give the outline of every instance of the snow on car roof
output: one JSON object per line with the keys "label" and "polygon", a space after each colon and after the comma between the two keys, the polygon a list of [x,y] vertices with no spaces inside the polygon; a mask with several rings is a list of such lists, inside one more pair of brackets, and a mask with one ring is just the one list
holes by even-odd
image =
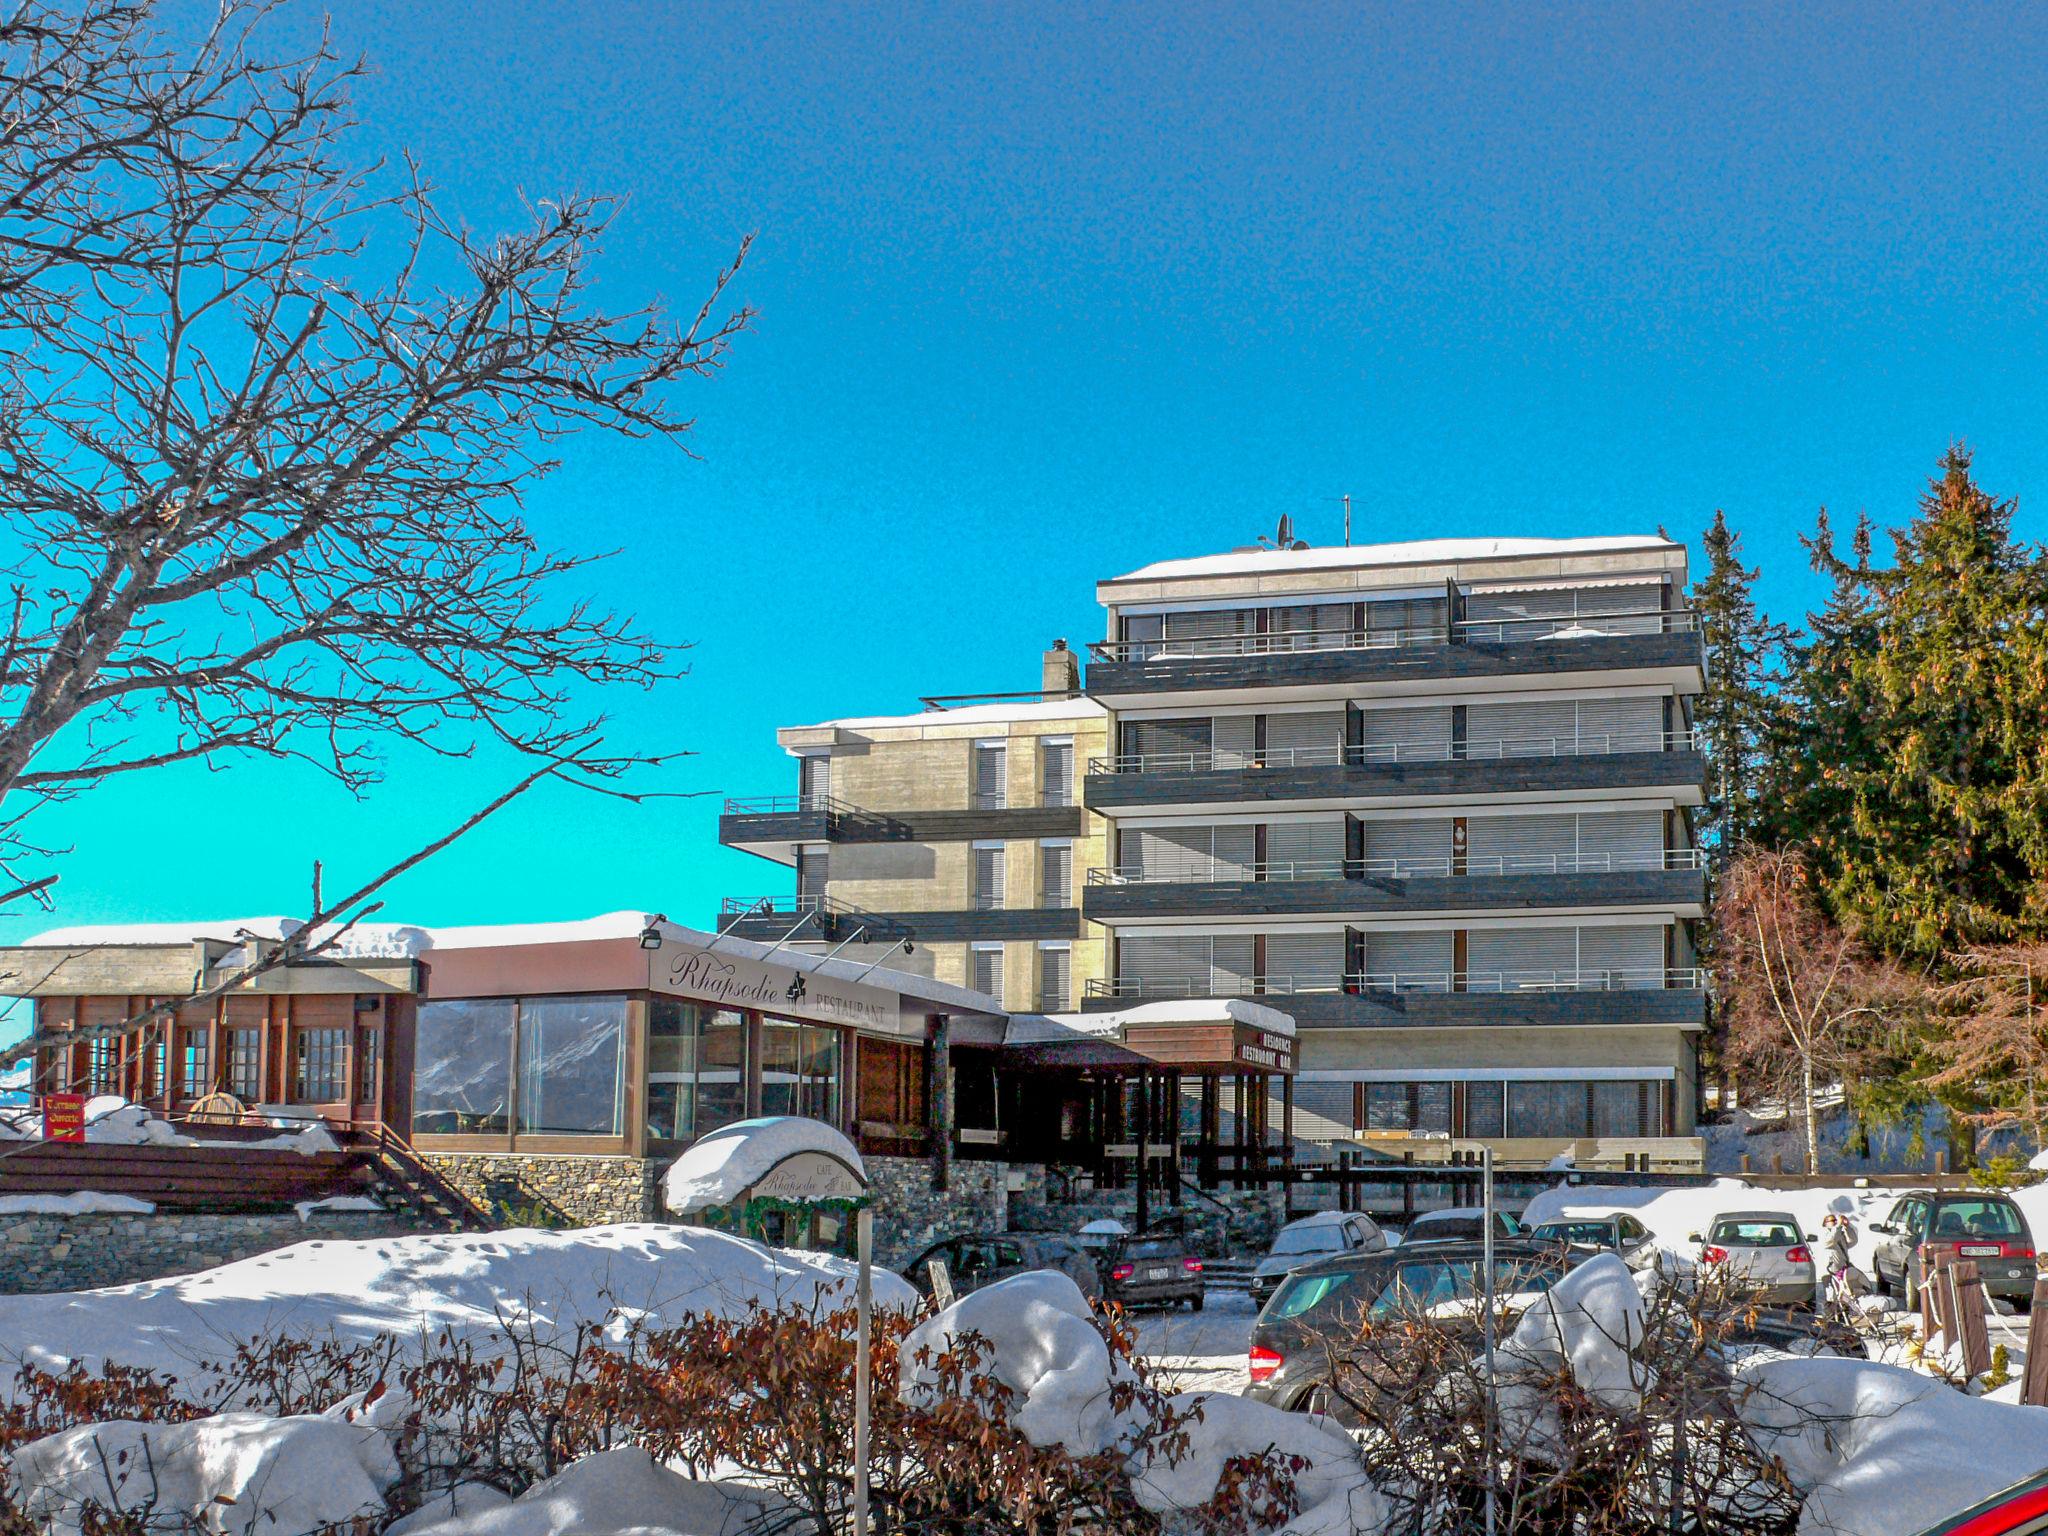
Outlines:
{"label": "snow on car roof", "polygon": [[1560,539],[1534,538],[1470,538],[1279,550],[1260,548],[1157,562],[1110,579],[1110,583],[1277,572],[1287,572],[1448,563],[1493,559],[1544,558],[1638,550],[1667,550],[1681,547],[1674,541],[1654,535],[1623,535]]}

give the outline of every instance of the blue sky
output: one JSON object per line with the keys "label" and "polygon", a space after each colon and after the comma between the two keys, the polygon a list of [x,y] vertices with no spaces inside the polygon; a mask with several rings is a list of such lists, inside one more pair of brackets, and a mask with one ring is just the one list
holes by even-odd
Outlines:
{"label": "blue sky", "polygon": [[[1771,610],[1795,618],[1818,593],[1795,542],[1818,506],[1900,520],[1950,440],[1968,438],[1990,488],[2032,496],[2048,480],[2041,240],[2048,161],[2042,12],[1988,7],[781,6],[347,1],[332,28],[378,70],[358,91],[364,156],[417,153],[453,207],[479,228],[517,222],[519,199],[578,189],[627,197],[602,266],[613,303],[658,292],[691,306],[744,232],[760,237],[737,291],[762,312],[719,380],[692,387],[697,461],[658,445],[580,440],[529,509],[544,541],[626,552],[589,584],[663,634],[694,642],[692,676],[655,696],[621,699],[618,738],[695,751],[661,786],[697,796],[635,807],[556,791],[532,798],[393,889],[390,915],[429,922],[558,917],[640,905],[702,922],[722,895],[783,889],[786,873],[716,846],[717,798],[787,789],[776,724],[913,707],[918,694],[1032,687],[1045,643],[1100,635],[1091,582],[1150,560],[1244,544],[1286,512],[1313,542],[1337,541],[1340,494],[1355,496],[1359,539],[1700,530],[1720,505],[1743,531]],[[60,921],[300,912],[315,856],[338,882],[373,871],[491,796],[509,768],[405,759],[359,804],[306,770],[263,764],[155,775],[102,789],[43,828],[65,844]]]}

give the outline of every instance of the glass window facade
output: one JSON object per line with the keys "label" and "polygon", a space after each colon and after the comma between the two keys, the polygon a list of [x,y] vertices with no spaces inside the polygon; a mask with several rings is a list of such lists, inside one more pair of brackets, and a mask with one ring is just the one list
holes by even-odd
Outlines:
{"label": "glass window facade", "polygon": [[763,1115],[802,1115],[836,1125],[841,1121],[842,1046],[838,1029],[772,1018],[765,1019],[762,1034],[761,1111]]}
{"label": "glass window facade", "polygon": [[745,1117],[745,1021],[742,1013],[659,997],[650,1004],[648,1071],[649,1136],[662,1140],[685,1140]]}
{"label": "glass window facade", "polygon": [[513,1038],[518,1025],[518,1004],[506,999],[454,999],[422,1003],[416,1025],[413,1128],[416,1134],[509,1134],[511,1127]]}
{"label": "glass window facade", "polygon": [[299,1028],[293,1035],[294,1056],[293,1099],[300,1103],[328,1103],[343,1099],[345,1092],[345,1049],[347,1030],[337,1027]]}
{"label": "glass window facade", "polygon": [[519,1005],[517,1127],[521,1134],[623,1136],[626,999],[620,995],[525,999]]}

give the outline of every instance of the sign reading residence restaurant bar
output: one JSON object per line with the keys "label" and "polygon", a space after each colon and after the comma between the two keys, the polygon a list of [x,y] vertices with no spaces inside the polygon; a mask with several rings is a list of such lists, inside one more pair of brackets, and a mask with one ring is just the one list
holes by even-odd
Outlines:
{"label": "sign reading residence restaurant bar", "polygon": [[650,954],[650,989],[732,1009],[754,1009],[787,1017],[892,1034],[904,1033],[898,996],[889,991],[705,947],[665,943]]}
{"label": "sign reading residence restaurant bar", "polygon": [[1257,1071],[1291,1073],[1294,1069],[1294,1039],[1288,1035],[1240,1023],[1235,1026],[1235,1059],[1239,1064]]}

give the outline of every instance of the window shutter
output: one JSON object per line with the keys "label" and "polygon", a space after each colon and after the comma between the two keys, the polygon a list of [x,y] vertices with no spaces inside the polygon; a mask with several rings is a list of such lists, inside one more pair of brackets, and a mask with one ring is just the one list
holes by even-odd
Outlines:
{"label": "window shutter", "polygon": [[1577,731],[1583,751],[1654,751],[1662,748],[1663,716],[1662,700],[1657,697],[1632,698],[1582,699],[1577,702]]}
{"label": "window shutter", "polygon": [[1307,990],[1333,990],[1339,986],[1343,969],[1344,936],[1340,933],[1274,933],[1267,936],[1265,975],[1269,990],[1284,992]]}
{"label": "window shutter", "polygon": [[1577,931],[1568,927],[1531,927],[1499,929],[1474,929],[1469,932],[1467,964],[1473,990],[1492,990],[1499,976],[1499,986],[1508,991],[1524,983],[1569,978],[1578,970]]}
{"label": "window shutter", "polygon": [[1070,971],[1071,955],[1069,949],[1048,947],[1039,950],[1039,984],[1038,1003],[1041,1010],[1060,1011],[1069,1007]]}
{"label": "window shutter", "polygon": [[973,989],[1001,1001],[1003,982],[1003,950],[999,947],[976,948],[971,951]]}
{"label": "window shutter", "polygon": [[1579,930],[1579,968],[1584,973],[1626,973],[1614,977],[1612,985],[1640,988],[1661,986],[1664,961],[1664,929],[1660,926],[1586,927]]}
{"label": "window shutter", "polygon": [[800,797],[803,808],[812,808],[822,805],[830,793],[830,757],[823,754],[811,754],[800,757]]}
{"label": "window shutter", "polygon": [[1007,806],[1007,752],[1002,744],[976,744],[973,750],[973,803],[975,809],[1001,809]]}
{"label": "window shutter", "polygon": [[1267,878],[1281,879],[1298,878],[1339,879],[1344,855],[1344,825],[1340,817],[1324,821],[1298,822],[1277,822],[1269,825],[1267,836]]}
{"label": "window shutter", "polygon": [[1257,730],[1256,716],[1251,715],[1217,716],[1213,723],[1213,737],[1215,752],[1214,766],[1219,769],[1242,768],[1253,764],[1256,754]]}
{"label": "window shutter", "polygon": [[1005,904],[1005,849],[1000,845],[983,846],[978,844],[972,848],[974,884],[974,906],[980,910],[1001,909]]}
{"label": "window shutter", "polygon": [[1664,830],[1663,813],[1655,810],[1581,814],[1578,819],[1578,847],[1582,864],[1597,867],[1604,855],[1629,868],[1654,867],[1662,860]]}
{"label": "window shutter", "polygon": [[1468,755],[1474,758],[1544,756],[1573,753],[1578,726],[1576,706],[1569,701],[1474,704],[1468,709]]}
{"label": "window shutter", "polygon": [[1523,815],[1472,817],[1469,821],[1469,867],[1475,874],[1547,872],[1556,869],[1568,869],[1577,847],[1575,816],[1568,814]]}
{"label": "window shutter", "polygon": [[1069,845],[1042,845],[1041,850],[1042,869],[1041,874],[1042,906],[1049,908],[1068,908],[1074,905],[1072,885],[1072,851]]}
{"label": "window shutter", "polygon": [[823,846],[804,846],[797,849],[797,892],[799,897],[814,901],[822,899],[827,894],[829,849]]}
{"label": "window shutter", "polygon": [[1402,987],[1422,986],[1441,987],[1453,967],[1453,938],[1449,931],[1431,932],[1374,932],[1367,935],[1365,949],[1365,970],[1381,984],[1387,984],[1397,976]]}
{"label": "window shutter", "polygon": [[1453,846],[1450,818],[1432,817],[1416,819],[1380,820],[1364,822],[1364,854],[1369,874],[1386,875],[1385,862],[1393,860],[1397,874],[1446,875]]}
{"label": "window shutter", "polygon": [[1345,737],[1345,716],[1342,710],[1318,711],[1271,713],[1267,717],[1267,748],[1269,761],[1281,766],[1289,765],[1291,755],[1294,763],[1301,766],[1332,764],[1338,762]]}
{"label": "window shutter", "polygon": [[1451,706],[1409,706],[1361,711],[1362,756],[1366,762],[1385,761],[1440,760],[1448,758],[1452,732]]}
{"label": "window shutter", "polygon": [[[1191,760],[1196,769],[1206,768],[1211,748],[1212,730],[1210,719],[1127,721],[1123,726],[1123,749],[1125,756]],[[1157,764],[1148,762],[1143,767],[1152,771],[1181,766],[1186,763],[1162,762]]]}
{"label": "window shutter", "polygon": [[1063,807],[1073,804],[1074,745],[1070,742],[1054,741],[1043,744],[1041,760],[1041,804],[1050,807]]}

